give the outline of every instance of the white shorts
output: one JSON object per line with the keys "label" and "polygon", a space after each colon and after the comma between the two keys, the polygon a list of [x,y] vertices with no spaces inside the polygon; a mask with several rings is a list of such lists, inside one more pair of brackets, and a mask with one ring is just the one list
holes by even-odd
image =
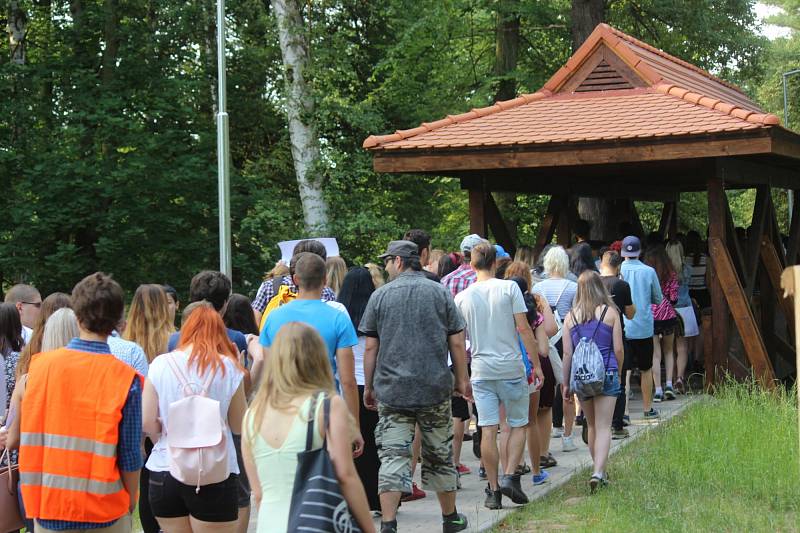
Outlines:
{"label": "white shorts", "polygon": [[699,335],[699,329],[695,313],[693,307],[689,306],[689,307],[676,308],[676,310],[680,315],[683,321],[684,329],[684,337],[693,337]]}

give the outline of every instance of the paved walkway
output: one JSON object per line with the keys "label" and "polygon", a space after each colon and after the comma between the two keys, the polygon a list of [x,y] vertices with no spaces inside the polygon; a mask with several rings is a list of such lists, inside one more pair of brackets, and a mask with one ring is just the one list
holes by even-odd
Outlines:
{"label": "paved walkway", "polygon": [[[515,507],[507,498],[503,497],[503,504],[509,507],[501,511],[493,511],[486,509],[483,505],[486,482],[479,480],[477,475],[479,463],[472,453],[471,442],[465,442],[461,460],[474,472],[461,478],[462,488],[458,493],[457,506],[459,511],[467,515],[470,523],[469,531],[486,531],[498,522]],[[577,426],[574,434],[578,450],[570,452],[562,452],[560,439],[551,439],[551,451],[558,462],[558,466],[549,469],[550,477],[546,484],[533,487],[530,474],[524,477],[523,488],[532,500],[539,498],[567,482],[571,476],[579,470],[591,464],[588,449],[580,437],[580,426]],[[400,532],[430,532],[441,531],[441,513],[435,494],[429,493],[426,498],[402,505],[398,513],[398,524]],[[643,432],[676,415],[691,401],[692,396],[679,396],[676,400],[655,404],[661,415],[660,422],[645,422],[642,418],[641,394],[635,387],[636,397],[630,404],[632,424],[628,428],[631,435],[628,439],[612,441],[612,454],[633,440]],[[255,532],[255,508],[248,532]],[[419,469],[417,469],[416,480],[419,485]],[[376,518],[376,526],[380,522]]]}

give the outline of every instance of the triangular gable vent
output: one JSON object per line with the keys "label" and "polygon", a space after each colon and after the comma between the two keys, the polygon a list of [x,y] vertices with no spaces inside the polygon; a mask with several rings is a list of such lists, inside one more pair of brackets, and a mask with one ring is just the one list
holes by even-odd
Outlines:
{"label": "triangular gable vent", "polygon": [[603,59],[575,90],[575,92],[588,92],[627,89],[635,87],[621,74]]}

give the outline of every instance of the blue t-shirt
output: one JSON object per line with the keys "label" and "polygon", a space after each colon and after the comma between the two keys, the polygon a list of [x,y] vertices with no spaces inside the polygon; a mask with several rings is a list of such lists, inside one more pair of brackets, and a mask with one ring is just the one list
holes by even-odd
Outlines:
{"label": "blue t-shirt", "polygon": [[335,377],[337,374],[337,368],[335,356],[338,349],[354,346],[358,344],[358,338],[350,316],[319,300],[301,300],[297,299],[277,308],[269,314],[260,335],[260,343],[268,348],[273,344],[275,337],[282,326],[290,322],[302,322],[312,327],[320,334],[328,349],[329,358]]}
{"label": "blue t-shirt", "polygon": [[[247,343],[245,335],[239,331],[228,328],[226,328],[229,340],[235,344],[239,352],[247,352]],[[172,351],[176,349],[180,336],[179,330],[171,335],[168,342],[168,351]]]}
{"label": "blue t-shirt", "polygon": [[637,259],[628,259],[621,264],[621,278],[629,284],[633,302],[637,308],[633,320],[623,316],[626,339],[644,339],[652,337],[654,333],[654,319],[650,304],[659,304],[663,299],[658,278],[655,270]]}

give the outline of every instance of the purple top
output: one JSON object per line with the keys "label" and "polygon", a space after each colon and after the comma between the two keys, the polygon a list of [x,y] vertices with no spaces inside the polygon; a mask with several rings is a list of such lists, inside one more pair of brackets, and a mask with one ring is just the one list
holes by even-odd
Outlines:
{"label": "purple top", "polygon": [[574,346],[576,347],[582,337],[590,338],[594,333],[594,340],[602,355],[606,371],[615,370],[619,370],[613,347],[613,328],[607,324],[600,322],[596,319],[580,324],[573,325],[571,329],[571,338]]}

